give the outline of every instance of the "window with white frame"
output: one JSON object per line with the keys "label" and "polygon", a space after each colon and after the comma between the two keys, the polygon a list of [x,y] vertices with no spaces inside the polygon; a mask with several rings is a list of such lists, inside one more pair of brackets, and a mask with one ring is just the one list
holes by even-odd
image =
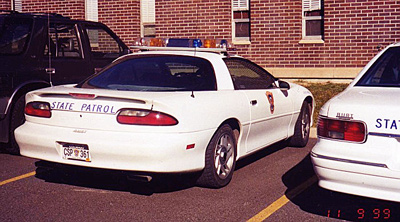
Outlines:
{"label": "window with white frame", "polygon": [[89,21],[93,21],[98,22],[98,0],[85,0],[85,19]]}
{"label": "window with white frame", "polygon": [[155,29],[155,0],[141,0],[140,2],[141,22],[141,36],[144,37],[155,37],[156,34]]}
{"label": "window with white frame", "polygon": [[232,38],[234,43],[238,43],[242,42],[246,43],[250,43],[250,0],[232,0],[232,33]]}
{"label": "window with white frame", "polygon": [[323,0],[302,0],[302,32],[303,40],[323,40],[324,31],[323,22],[324,11],[323,10]]}
{"label": "window with white frame", "polygon": [[12,0],[12,10],[19,12],[22,12],[22,0]]}

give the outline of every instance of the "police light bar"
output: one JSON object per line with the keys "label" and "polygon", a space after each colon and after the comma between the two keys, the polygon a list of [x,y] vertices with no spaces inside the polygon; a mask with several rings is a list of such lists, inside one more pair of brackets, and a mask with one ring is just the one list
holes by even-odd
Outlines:
{"label": "police light bar", "polygon": [[167,39],[157,38],[140,38],[136,40],[135,44],[132,48],[136,49],[145,50],[159,50],[190,51],[198,51],[221,52],[227,52],[227,50],[232,50],[231,44],[227,40],[209,39],[200,39],[178,38],[171,38]]}

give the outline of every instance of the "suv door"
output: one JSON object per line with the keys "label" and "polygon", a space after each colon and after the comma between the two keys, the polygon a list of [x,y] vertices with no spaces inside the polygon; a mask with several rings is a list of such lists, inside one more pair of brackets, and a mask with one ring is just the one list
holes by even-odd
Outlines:
{"label": "suv door", "polygon": [[89,65],[90,60],[83,55],[83,46],[80,40],[80,34],[77,26],[75,23],[55,22],[50,22],[48,41],[45,45],[44,54],[44,63],[48,65],[44,69],[52,70],[51,79],[50,79],[55,85],[71,83],[76,83],[84,79],[88,76],[93,73],[93,69]]}
{"label": "suv door", "polygon": [[109,29],[105,26],[101,24],[88,24],[86,23],[82,25],[84,35],[88,46],[90,46],[88,51],[91,62],[93,69],[97,72],[107,65],[120,56],[128,53],[129,51],[127,46]]}

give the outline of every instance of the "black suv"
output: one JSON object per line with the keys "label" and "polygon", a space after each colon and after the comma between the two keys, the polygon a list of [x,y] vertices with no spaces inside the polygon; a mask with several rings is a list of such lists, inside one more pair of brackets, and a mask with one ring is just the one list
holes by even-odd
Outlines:
{"label": "black suv", "polygon": [[13,130],[24,122],[25,95],[28,91],[53,85],[77,83],[94,73],[120,56],[130,52],[127,46],[105,25],[97,22],[75,20],[56,14],[42,14],[7,12],[0,12],[0,143],[10,143],[7,148],[10,153],[18,154],[19,150],[14,138]]}

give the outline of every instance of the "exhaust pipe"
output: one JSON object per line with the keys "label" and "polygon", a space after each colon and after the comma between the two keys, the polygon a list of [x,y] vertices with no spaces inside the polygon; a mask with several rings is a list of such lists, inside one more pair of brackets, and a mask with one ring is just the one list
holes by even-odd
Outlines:
{"label": "exhaust pipe", "polygon": [[152,176],[146,175],[130,174],[128,174],[127,177],[127,179],[133,181],[137,182],[141,182],[148,183],[153,179]]}

